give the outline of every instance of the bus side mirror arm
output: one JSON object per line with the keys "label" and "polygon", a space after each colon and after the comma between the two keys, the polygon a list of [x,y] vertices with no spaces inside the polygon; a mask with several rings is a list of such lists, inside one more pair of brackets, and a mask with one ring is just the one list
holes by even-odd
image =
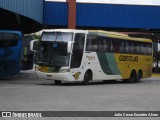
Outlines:
{"label": "bus side mirror arm", "polygon": [[40,40],[37,39],[35,40],[30,41],[30,50],[34,52],[37,52],[37,49],[35,49],[36,47],[35,48],[36,44],[34,44]]}
{"label": "bus side mirror arm", "polygon": [[72,55],[72,51],[71,51],[73,47],[74,41],[70,41],[69,43],[68,41],[67,52],[67,53],[71,53]]}

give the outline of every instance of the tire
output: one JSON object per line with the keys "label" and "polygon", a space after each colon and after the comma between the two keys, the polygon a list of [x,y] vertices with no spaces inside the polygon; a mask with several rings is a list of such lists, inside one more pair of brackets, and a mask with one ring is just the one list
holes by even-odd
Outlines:
{"label": "tire", "polygon": [[142,73],[139,69],[137,76],[137,78],[135,82],[135,83],[139,83],[142,77]]}
{"label": "tire", "polygon": [[56,85],[60,85],[61,83],[61,81],[59,80],[54,80],[55,84]]}
{"label": "tire", "polygon": [[128,83],[135,83],[137,78],[136,73],[133,69],[130,75],[130,79],[129,77]]}
{"label": "tire", "polygon": [[82,82],[83,85],[88,85],[90,80],[92,79],[92,77],[89,71],[87,71],[84,76],[84,80]]}

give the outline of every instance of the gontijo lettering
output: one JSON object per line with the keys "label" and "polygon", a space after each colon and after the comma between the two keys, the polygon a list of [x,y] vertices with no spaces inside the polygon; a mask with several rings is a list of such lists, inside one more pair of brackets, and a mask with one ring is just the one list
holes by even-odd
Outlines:
{"label": "gontijo lettering", "polygon": [[119,61],[127,61],[138,62],[138,56],[128,56],[120,55],[119,57]]}

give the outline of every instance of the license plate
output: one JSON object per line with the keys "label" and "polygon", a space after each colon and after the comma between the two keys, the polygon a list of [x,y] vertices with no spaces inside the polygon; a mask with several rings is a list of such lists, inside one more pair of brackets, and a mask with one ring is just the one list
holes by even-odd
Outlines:
{"label": "license plate", "polygon": [[40,71],[44,72],[48,72],[48,67],[44,66],[40,66]]}

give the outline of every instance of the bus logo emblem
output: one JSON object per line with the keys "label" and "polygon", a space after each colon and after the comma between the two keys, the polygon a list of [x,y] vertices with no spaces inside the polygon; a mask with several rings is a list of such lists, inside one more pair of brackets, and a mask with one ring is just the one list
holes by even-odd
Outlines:
{"label": "bus logo emblem", "polygon": [[78,72],[73,75],[76,81],[77,80],[79,79],[79,75],[82,73]]}

